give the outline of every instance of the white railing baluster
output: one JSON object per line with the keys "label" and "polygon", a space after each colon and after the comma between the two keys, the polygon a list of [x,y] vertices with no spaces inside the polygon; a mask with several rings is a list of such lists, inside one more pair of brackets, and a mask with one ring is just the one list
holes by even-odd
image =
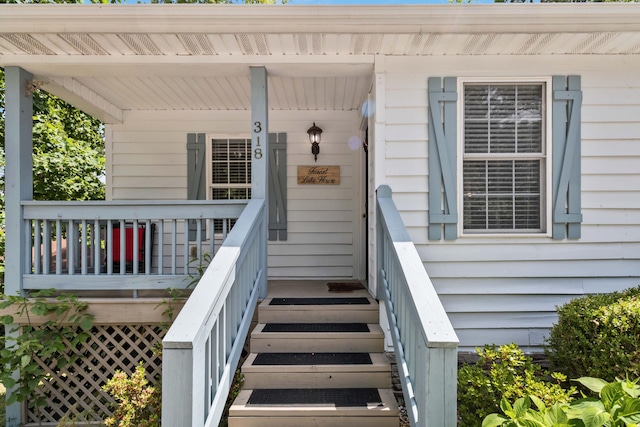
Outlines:
{"label": "white railing baluster", "polygon": [[61,275],[62,273],[62,231],[61,222],[58,218],[55,223],[56,248],[56,275]]}
{"label": "white railing baluster", "polygon": [[214,224],[215,220],[213,219],[209,219],[208,224],[210,232],[209,241],[209,256],[212,258],[215,254],[215,233]]}
{"label": "white railing baluster", "polygon": [[213,427],[218,425],[257,302],[260,286],[266,274],[266,262],[253,263],[255,246],[266,254],[266,241],[262,237],[266,220],[265,200],[253,199],[247,206],[226,239],[219,248],[187,302],[163,340],[163,398],[168,404],[163,405],[162,426]]}
{"label": "white railing baluster", "polygon": [[184,254],[183,259],[183,270],[185,275],[190,275],[190,264],[189,241],[189,219],[185,219],[184,222],[185,231],[184,231],[183,254]]}
{"label": "white railing baluster", "polygon": [[51,224],[49,220],[45,220],[43,228],[43,241],[44,245],[43,252],[44,250],[43,267],[43,274],[47,275],[50,274],[51,265],[52,259],[51,236]]}
{"label": "white railing baluster", "polygon": [[98,220],[94,220],[93,232],[94,250],[94,258],[93,262],[94,266],[94,274],[97,275],[101,274],[101,252],[102,244],[101,246],[102,238],[102,232],[101,227]]}
{"label": "white railing baluster", "polygon": [[177,269],[177,220],[173,219],[172,222],[171,245],[171,274],[175,276]]}
{"label": "white railing baluster", "polygon": [[409,419],[412,427],[455,427],[457,423],[456,405],[457,369],[457,353],[458,339],[414,245],[393,202],[390,188],[382,185],[377,191],[378,213],[377,217],[378,249],[378,295],[384,302],[388,318]]}
{"label": "white railing baluster", "polygon": [[67,223],[67,271],[69,275],[75,275],[75,260],[77,247],[76,246],[76,232],[73,220],[69,220]]}
{"label": "white railing baluster", "polygon": [[145,260],[144,258],[145,269],[144,274],[149,275],[151,272],[151,248],[152,234],[153,232],[150,220],[145,220],[145,230],[144,237],[145,235],[144,248],[144,254]]}
{"label": "white railing baluster", "polygon": [[105,238],[106,258],[106,269],[107,275],[112,275],[113,273],[113,223],[111,220],[107,221]]}
{"label": "white railing baluster", "polygon": [[80,261],[81,267],[81,274],[86,276],[88,271],[87,260],[87,249],[88,251],[87,242],[87,221],[83,219],[81,222],[82,231],[81,232],[81,257]]}
{"label": "white railing baluster", "polygon": [[202,221],[198,220],[196,222],[197,226],[196,233],[196,256],[197,260],[201,260],[202,258],[202,231],[203,233],[202,226]]}
{"label": "white railing baluster", "polygon": [[42,252],[41,227],[40,219],[33,221],[34,246],[33,267],[34,274],[38,275],[41,274]]}
{"label": "white railing baluster", "polygon": [[119,223],[119,271],[120,275],[126,274],[126,223],[124,220],[120,220]]}
{"label": "white railing baluster", "polygon": [[158,255],[157,259],[158,261],[158,269],[157,271],[159,275],[164,274],[164,220],[158,220],[158,251],[157,249]]}
{"label": "white railing baluster", "polygon": [[132,270],[134,275],[137,275],[139,272],[139,261],[140,263],[139,254],[140,243],[139,238],[139,224],[137,219],[134,219],[132,228],[133,238],[133,263]]}

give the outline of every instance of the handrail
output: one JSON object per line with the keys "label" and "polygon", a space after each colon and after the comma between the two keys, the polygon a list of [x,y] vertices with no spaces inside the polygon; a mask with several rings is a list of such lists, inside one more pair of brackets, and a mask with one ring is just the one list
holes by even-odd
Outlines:
{"label": "handrail", "polygon": [[23,274],[23,289],[53,288],[75,290],[165,289],[169,287],[184,287],[189,284],[184,279],[195,272],[207,254],[211,258],[247,204],[245,200],[223,201],[166,201],[147,200],[143,201],[22,201],[23,217],[27,232],[27,248],[33,248],[26,253],[26,270]]}
{"label": "handrail", "polygon": [[409,419],[412,427],[455,427],[457,422],[456,406],[457,400],[457,355],[458,339],[438,296],[392,199],[392,190],[385,185],[377,189],[377,240],[378,296],[384,302],[391,330],[399,372]]}
{"label": "handrail", "polygon": [[245,209],[214,258],[163,340],[163,394],[162,425],[166,427],[209,427],[218,426],[257,302],[258,296],[266,293],[266,243],[267,230],[265,203],[264,199],[252,199]]}

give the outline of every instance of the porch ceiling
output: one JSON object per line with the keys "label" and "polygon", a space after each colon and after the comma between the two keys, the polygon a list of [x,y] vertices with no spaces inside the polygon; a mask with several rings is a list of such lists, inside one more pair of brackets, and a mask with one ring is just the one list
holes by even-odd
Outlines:
{"label": "porch ceiling", "polygon": [[479,55],[637,55],[640,51],[640,9],[635,5],[622,4],[590,5],[536,4],[528,5],[509,4],[503,5],[355,6],[292,6],[108,5],[0,5],[0,66],[18,65],[33,73],[45,88],[108,122],[121,121],[125,110],[245,110],[250,108],[249,66],[266,66],[269,73],[270,108],[277,110],[352,110],[360,107],[371,87],[375,58],[379,55],[408,56]]}

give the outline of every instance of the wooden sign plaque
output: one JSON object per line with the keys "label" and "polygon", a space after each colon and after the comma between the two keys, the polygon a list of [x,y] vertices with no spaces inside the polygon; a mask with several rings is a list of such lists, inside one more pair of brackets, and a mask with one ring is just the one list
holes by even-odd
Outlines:
{"label": "wooden sign plaque", "polygon": [[340,166],[298,166],[297,183],[303,185],[340,185]]}

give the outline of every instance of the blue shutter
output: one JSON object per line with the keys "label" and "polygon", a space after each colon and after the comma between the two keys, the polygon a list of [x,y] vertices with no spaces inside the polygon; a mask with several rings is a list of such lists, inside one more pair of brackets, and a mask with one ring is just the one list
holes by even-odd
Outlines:
{"label": "blue shutter", "polygon": [[457,79],[452,77],[443,78],[433,77],[428,79],[428,97],[429,107],[428,130],[428,181],[429,223],[428,234],[429,240],[440,240],[444,225],[444,239],[454,241],[457,237],[457,223],[458,222],[456,192],[457,110],[456,106],[457,98]]}
{"label": "blue shutter", "polygon": [[[187,136],[187,180],[188,200],[206,200],[206,168],[205,164],[206,158],[206,135],[202,133],[196,134],[191,132]],[[190,242],[196,240],[197,225],[196,220],[190,220],[188,237]],[[205,233],[202,233],[202,240],[206,238]],[[202,229],[204,231],[204,223]]]}
{"label": "blue shutter", "polygon": [[283,241],[287,240],[287,170],[286,133],[269,133],[269,140],[269,224],[268,228],[269,232],[269,240],[275,241],[279,240]]}
{"label": "blue shutter", "polygon": [[553,184],[553,190],[552,235],[553,239],[578,239],[581,235],[580,225],[582,221],[581,206],[581,136],[580,132],[582,95],[580,76],[554,76],[552,80],[553,100],[552,140],[553,150],[552,166]]}

